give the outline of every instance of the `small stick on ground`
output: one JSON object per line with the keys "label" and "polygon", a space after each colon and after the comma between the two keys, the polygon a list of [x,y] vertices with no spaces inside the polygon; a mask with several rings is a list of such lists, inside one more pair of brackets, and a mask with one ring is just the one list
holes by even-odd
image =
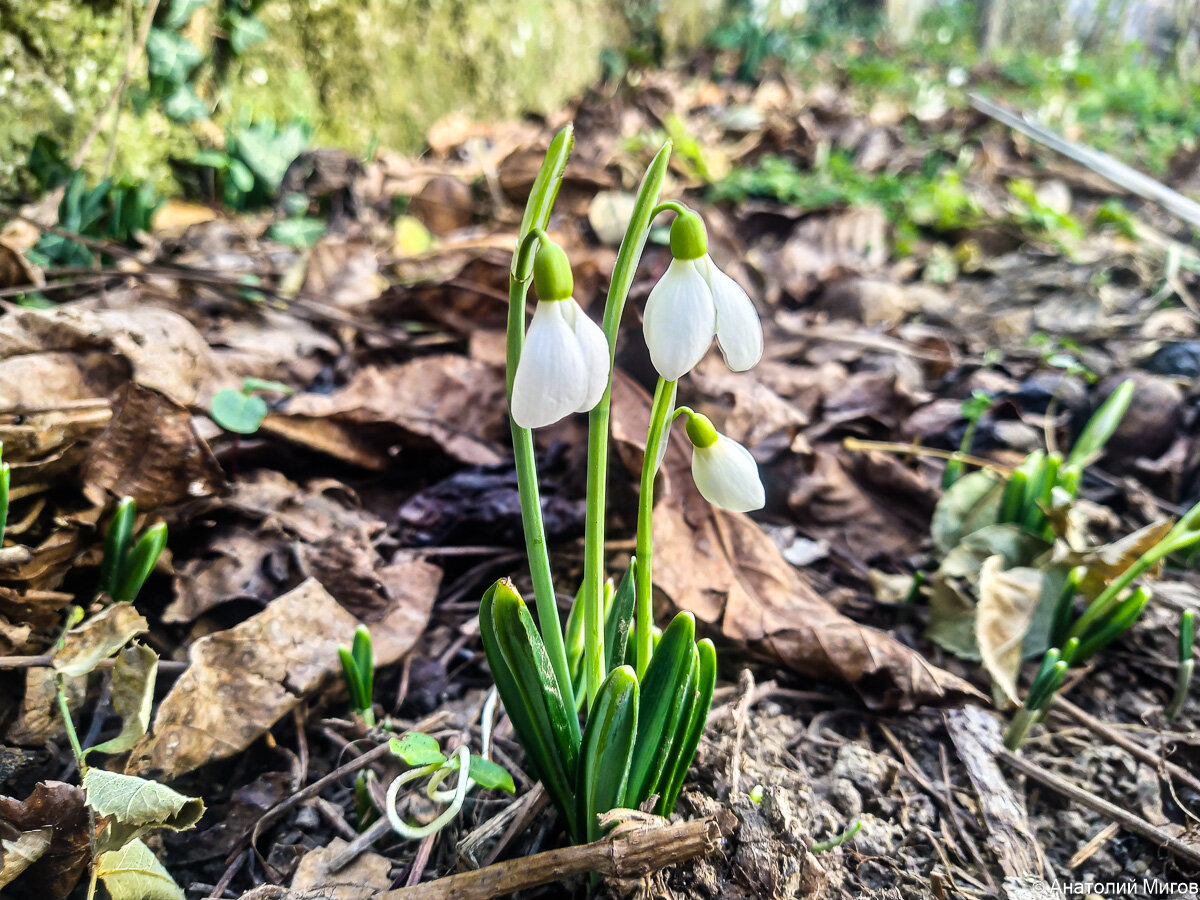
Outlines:
{"label": "small stick on ground", "polygon": [[1200,865],[1200,847],[1186,843],[1130,812],[1106,801],[1076,784],[1046,770],[1025,758],[1001,748],[996,751],[996,757],[1013,769],[1044,786],[1059,793],[1082,806],[1102,815],[1126,830],[1132,832],[1165,849],[1194,865]]}
{"label": "small stick on ground", "polygon": [[1153,767],[1161,775],[1174,777],[1200,795],[1200,781],[1192,773],[1159,755],[1116,729],[1097,719],[1065,698],[1060,696],[1056,700],[1053,709],[1063,714],[1068,718],[1124,750],[1137,759]]}
{"label": "small stick on ground", "polygon": [[754,678],[749,669],[743,669],[739,677],[738,689],[740,696],[733,709],[734,729],[733,743],[729,761],[729,795],[731,800],[739,789],[742,749],[749,711],[752,704],[754,691]]}
{"label": "small stick on ground", "polygon": [[1015,794],[995,762],[994,755],[1002,745],[999,727],[995,719],[977,707],[967,707],[945,713],[946,726],[957,753],[967,772],[980,802],[980,810],[988,833],[987,844],[996,857],[1005,876],[1005,887],[1007,894],[1030,888],[1047,892],[1044,896],[1058,896],[1044,880],[1050,872],[1044,853],[1029,824],[1023,801]]}
{"label": "small stick on ground", "polygon": [[587,844],[544,852],[491,865],[475,871],[452,875],[426,883],[376,894],[372,900],[486,900],[591,873],[620,878],[641,877],[666,867],[714,852],[720,840],[732,832],[731,814],[727,820],[710,817],[674,825],[658,820],[652,824],[641,822],[631,827],[619,825],[610,837]]}

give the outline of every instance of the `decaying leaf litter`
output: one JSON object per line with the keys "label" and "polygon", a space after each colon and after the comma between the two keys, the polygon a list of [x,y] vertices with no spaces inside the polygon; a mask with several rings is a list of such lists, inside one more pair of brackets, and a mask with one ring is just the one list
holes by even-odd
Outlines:
{"label": "decaying leaf litter", "polygon": [[[209,807],[194,833],[158,832],[122,853],[153,849],[181,886],[236,896],[266,881],[303,891],[352,882],[360,895],[551,846],[557,831],[539,804],[484,792],[433,842],[380,841],[334,875],[334,860],[355,837],[351,773],[278,811],[279,805],[372,746],[361,722],[347,720],[337,652],[362,622],[373,634],[382,711],[445,740],[476,733],[487,685],[475,616],[483,587],[504,574],[523,584],[521,526],[504,410],[505,280],[520,209],[555,128],[572,119],[578,139],[549,233],[571,253],[580,301],[596,316],[631,190],[656,137],[681,129],[699,141],[702,165],[678,155],[671,190],[704,210],[713,244],[760,303],[770,357],[752,372],[732,375],[711,356],[680,397],[751,449],[761,465],[770,505],[753,519],[698,503],[677,438],[661,473],[657,586],[662,610],[687,609],[725,649],[718,699],[680,808],[697,816],[731,809],[740,823],[720,853],[651,877],[651,896],[868,896],[895,887],[905,896],[987,895],[1025,879],[1195,876],[1185,861],[1002,768],[1015,818],[1005,822],[980,784],[978,744],[990,760],[996,735],[958,707],[989,704],[989,670],[1015,671],[1003,627],[1027,611],[1035,554],[986,547],[969,558],[982,596],[965,597],[929,537],[935,507],[962,530],[974,507],[938,507],[943,459],[910,449],[957,450],[965,424],[962,402],[978,389],[993,398],[970,449],[1006,471],[1048,440],[1060,448],[1119,381],[1133,377],[1136,397],[1073,514],[1099,557],[1120,555],[1120,539],[1187,506],[1197,480],[1195,279],[1170,236],[1178,227],[1153,206],[1140,207],[1134,236],[1100,228],[1081,239],[1010,215],[1009,180],[1029,180],[1043,206],[1085,219],[1115,188],[972,113],[874,107],[778,76],[751,90],[671,71],[598,88],[549,120],[486,126],[456,118],[440,123],[420,161],[379,153],[350,183],[358,215],[301,251],[265,239],[268,218],[210,216],[169,204],[140,251],[124,252],[102,287],[63,295],[47,310],[7,306],[0,322],[0,438],[14,477],[0,600],[5,716],[5,873],[42,866],[41,893],[64,898],[90,859],[82,792],[71,785],[50,670],[19,659],[52,654],[64,607],[94,587],[106,520],[117,497],[135,497],[140,526],[167,521],[172,540],[137,604],[149,630],[139,636],[164,659],[149,733],[104,768],[159,779]],[[974,149],[965,177],[981,213],[951,228],[899,235],[886,209],[863,201],[789,204],[752,196],[714,203],[711,174],[784,154],[800,170],[835,150],[864,175],[910,171],[937,139]],[[1178,611],[1199,604],[1193,577],[1173,571],[1138,626],[1066,692],[1078,706],[1186,770],[1195,771],[1194,709],[1167,723]],[[1026,745],[1025,756],[1188,843],[1200,797],[1190,785],[1056,712]],[[571,418],[538,433],[547,529],[564,599],[581,568],[584,427]],[[641,343],[628,340],[618,350],[614,535],[631,533],[652,371]],[[120,735],[116,667],[68,684],[76,721],[98,741]],[[236,436],[208,416],[213,396],[250,378],[281,383],[257,432]],[[648,247],[626,316],[633,317],[669,259],[661,236]],[[523,793],[533,789],[512,735],[500,724],[495,748]],[[859,823],[854,838],[821,854],[806,849]],[[917,569],[932,575],[929,603],[911,587]],[[5,238],[20,250],[27,223],[15,218]],[[400,221],[385,215],[394,197],[412,198]],[[604,884],[615,897],[638,889],[618,878]],[[1002,825],[1026,841],[1029,864]],[[109,638],[114,651],[141,627]],[[437,814],[413,800],[414,818]]]}

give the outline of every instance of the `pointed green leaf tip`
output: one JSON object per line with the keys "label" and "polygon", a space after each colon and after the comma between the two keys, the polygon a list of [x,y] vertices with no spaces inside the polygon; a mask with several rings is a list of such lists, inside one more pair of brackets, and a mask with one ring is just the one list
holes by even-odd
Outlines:
{"label": "pointed green leaf tip", "polygon": [[569,260],[564,250],[558,245],[543,237],[539,242],[534,263],[534,287],[538,299],[544,301],[566,300],[573,295],[573,276]]}
{"label": "pointed green leaf tip", "polygon": [[689,210],[678,214],[672,224],[670,232],[670,246],[673,258],[680,260],[692,260],[701,258],[707,254],[708,248],[706,229],[699,215]]}

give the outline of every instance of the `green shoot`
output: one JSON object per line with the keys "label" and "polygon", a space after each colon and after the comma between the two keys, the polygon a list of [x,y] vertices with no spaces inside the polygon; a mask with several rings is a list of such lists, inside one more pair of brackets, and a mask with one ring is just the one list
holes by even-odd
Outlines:
{"label": "green shoot", "polygon": [[3,462],[3,443],[0,441],[0,546],[2,546],[7,521],[9,502],[9,496],[11,476],[11,468],[8,462]]}
{"label": "green shoot", "polygon": [[[959,453],[965,456],[970,453],[981,419],[994,402],[993,398],[984,391],[974,390],[969,398],[963,401],[961,409],[962,415],[968,422],[960,443]],[[942,487],[946,490],[961,478],[965,470],[965,463],[960,459],[956,458],[948,461],[943,474]]]}
{"label": "green shoot", "polygon": [[1167,720],[1175,720],[1179,716],[1186,700],[1194,670],[1194,660],[1195,614],[1193,610],[1186,610],[1181,614],[1179,629],[1179,659],[1176,684],[1173,697],[1166,711]]}
{"label": "green shoot", "polygon": [[338,647],[338,653],[350,697],[350,705],[352,712],[360,716],[367,727],[372,728],[376,723],[373,706],[374,661],[370,632],[365,625],[359,625],[355,632],[351,648]]}
{"label": "green shoot", "polygon": [[160,522],[146,529],[134,543],[134,529],[137,516],[136,503],[132,497],[124,497],[119,503],[107,530],[98,590],[118,602],[133,602],[151,573],[166,546],[168,531],[166,524]]}
{"label": "green shoot", "polygon": [[812,845],[811,852],[817,854],[828,852],[845,843],[853,839],[861,829],[862,825],[862,820],[855,820],[845,831],[831,839],[825,841],[817,842]]}

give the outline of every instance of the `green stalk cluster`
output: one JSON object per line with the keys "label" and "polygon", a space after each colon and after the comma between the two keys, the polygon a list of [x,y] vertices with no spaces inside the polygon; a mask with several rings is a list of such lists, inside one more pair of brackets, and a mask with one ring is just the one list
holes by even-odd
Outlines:
{"label": "green stalk cluster", "polygon": [[[616,807],[636,808],[656,796],[655,811],[666,816],[673,809],[705,725],[716,679],[716,652],[710,640],[696,641],[694,616],[681,611],[659,636],[652,622],[649,513],[653,504],[653,470],[674,397],[674,383],[659,383],[644,457],[651,473],[644,477],[636,556],[632,557],[618,586],[606,577],[603,560],[613,361],[623,308],[654,217],[664,211],[681,212],[680,205],[657,203],[671,154],[669,143],[659,151],[644,175],[610,283],[601,326],[609,349],[609,383],[589,418],[584,574],[564,635],[550,572],[530,430],[512,423],[515,461],[537,620],[511,582],[501,578],[485,593],[480,606],[480,638],[502,702],[530,762],[576,843],[601,838],[600,815]],[[509,399],[523,346],[525,305],[538,244],[547,240],[544,232],[572,145],[570,125],[553,140],[528,200],[510,273],[507,357]]]}
{"label": "green stalk cluster", "polygon": [[1180,616],[1178,653],[1179,657],[1174,695],[1166,711],[1167,720],[1174,720],[1180,715],[1188,693],[1194,670],[1194,662],[1195,614],[1193,610],[1186,610]]}
{"label": "green stalk cluster", "polygon": [[[1134,581],[1173,554],[1200,544],[1200,507],[1199,503],[1187,512],[1157,544],[1149,549],[1103,588],[1072,623],[1076,596],[1084,586],[1088,572],[1085,566],[1078,566],[1068,574],[1054,610],[1052,637],[1057,646],[1048,651],[1032,683],[1022,708],[1015,717],[1006,736],[1006,744],[1012,751],[1020,746],[1032,725],[1043,717],[1048,710],[1068,668],[1082,665],[1132,627],[1141,616],[1151,597],[1151,591],[1144,585],[1133,587]],[[1185,696],[1192,666],[1193,616],[1185,613],[1180,626],[1180,685]]]}
{"label": "green stalk cluster", "polygon": [[1051,537],[1046,512],[1054,506],[1072,499],[1078,495],[1084,470],[1097,457],[1114,434],[1131,402],[1136,387],[1131,379],[1120,384],[1091,417],[1067,457],[1057,452],[1033,451],[1009,476],[1002,495],[999,522],[1018,524],[1031,533]]}
{"label": "green stalk cluster", "polygon": [[7,521],[9,502],[9,494],[11,478],[11,467],[7,462],[3,462],[3,443],[0,441],[0,546],[2,546]]}
{"label": "green stalk cluster", "polygon": [[360,716],[368,728],[374,727],[376,721],[373,708],[374,663],[372,642],[370,633],[365,625],[359,625],[355,632],[351,649],[339,645],[338,652],[349,694],[351,710]]}
{"label": "green stalk cluster", "polygon": [[166,544],[168,533],[166,523],[160,522],[146,529],[135,543],[133,534],[137,515],[136,501],[131,497],[125,497],[119,503],[107,531],[98,589],[116,602],[133,602],[152,571]]}

